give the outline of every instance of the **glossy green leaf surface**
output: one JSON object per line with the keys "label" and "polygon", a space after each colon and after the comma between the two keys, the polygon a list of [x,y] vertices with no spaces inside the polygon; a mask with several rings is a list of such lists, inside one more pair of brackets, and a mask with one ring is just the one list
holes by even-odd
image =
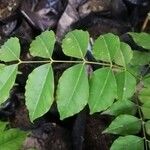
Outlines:
{"label": "glossy green leaf surface", "polygon": [[120,100],[125,100],[130,98],[134,94],[136,86],[136,79],[133,75],[126,71],[118,73],[115,75],[115,76],[117,84],[117,88],[118,98]]}
{"label": "glossy green leaf surface", "polygon": [[93,53],[94,57],[98,60],[100,60],[108,62],[112,62],[112,60],[113,60],[116,53],[120,48],[120,44],[119,37],[113,34],[109,33],[108,34],[102,35],[96,40],[93,46]]}
{"label": "glossy green leaf surface", "polygon": [[20,56],[20,48],[19,39],[17,38],[13,38],[13,37],[9,39],[3,44],[5,45],[1,46],[0,53],[0,60],[6,62],[14,61],[19,60]]}
{"label": "glossy green leaf surface", "polygon": [[30,49],[29,49],[32,56],[36,56],[46,58],[51,58],[53,52],[55,41],[56,41],[54,32],[52,31],[46,31],[44,32],[43,32],[33,40],[30,46]]}
{"label": "glossy green leaf surface", "polygon": [[40,117],[46,113],[50,108],[53,102],[54,98],[53,96],[54,92],[54,80],[52,68],[50,64],[45,64],[33,70],[31,74],[29,76],[26,85],[26,90],[25,94],[26,100],[26,105],[29,112],[29,116],[31,121],[33,122],[36,118]]}
{"label": "glossy green leaf surface", "polygon": [[101,114],[106,114],[110,115],[117,116],[121,114],[124,114],[135,115],[136,111],[136,107],[134,103],[128,100],[120,101],[119,100],[117,101],[108,109]]}
{"label": "glossy green leaf surface", "polygon": [[18,65],[11,65],[9,66],[3,66],[0,70],[0,104],[1,104],[7,100],[9,96],[10,91],[13,86],[15,83],[15,81],[17,74]]}
{"label": "glossy green leaf surface", "polygon": [[86,67],[82,64],[78,64],[66,70],[62,75],[59,80],[58,86],[57,88],[56,99],[58,110],[60,115],[60,119],[63,119],[73,115],[79,112],[84,108],[88,101],[89,93],[89,86],[88,79],[86,71]]}
{"label": "glossy green leaf surface", "polygon": [[119,115],[116,119],[115,118],[106,130],[104,130],[104,134],[105,133],[120,134],[121,135],[136,134],[140,132],[139,131],[141,130],[141,123],[140,119],[137,118],[133,116],[124,114],[123,115]]}
{"label": "glossy green leaf surface", "polygon": [[136,43],[138,43],[136,44],[146,49],[149,49],[150,51],[150,34],[142,32],[140,33],[131,32],[128,34],[130,34],[135,42]]}
{"label": "glossy green leaf surface", "polygon": [[116,52],[114,60],[115,63],[121,66],[127,67],[126,66],[131,60],[133,56],[133,53],[130,46],[128,44],[121,42],[120,45],[120,49]]}
{"label": "glossy green leaf surface", "polygon": [[86,54],[88,46],[89,40],[89,36],[88,32],[80,30],[75,30],[73,31],[72,31],[67,34],[66,35],[63,41],[62,40],[62,45],[63,51],[65,55],[77,58],[84,58]]}
{"label": "glossy green leaf surface", "polygon": [[27,133],[19,130],[20,129],[10,129],[6,131],[1,133],[0,136],[0,148],[3,150],[20,150],[23,144],[23,142],[25,139],[27,135]]}
{"label": "glossy green leaf surface", "polygon": [[150,137],[150,120],[148,120],[145,124],[146,132]]}
{"label": "glossy green leaf surface", "polygon": [[105,110],[113,104],[115,97],[116,99],[117,93],[117,87],[115,78],[113,73],[111,69],[109,68],[103,68],[95,71],[94,72],[91,77],[90,82],[90,94],[88,103],[90,108],[90,113],[92,114],[96,112],[99,112]]}
{"label": "glossy green leaf surface", "polygon": [[110,149],[111,150],[144,150],[144,140],[141,138],[137,136],[131,135],[127,135],[129,136],[120,137],[115,140]]}
{"label": "glossy green leaf surface", "polygon": [[150,101],[150,87],[146,88],[144,88],[140,91],[139,96],[138,96],[140,100],[142,103],[146,103]]}
{"label": "glossy green leaf surface", "polygon": [[150,53],[147,52],[133,51],[133,57],[131,61],[131,64],[134,65],[145,65],[150,63]]}

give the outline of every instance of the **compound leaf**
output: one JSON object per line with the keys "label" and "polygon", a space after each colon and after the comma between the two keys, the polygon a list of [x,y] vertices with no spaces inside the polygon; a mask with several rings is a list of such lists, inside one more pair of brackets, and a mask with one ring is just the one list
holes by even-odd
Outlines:
{"label": "compound leaf", "polygon": [[89,93],[89,86],[88,79],[85,66],[82,64],[78,64],[66,70],[60,78],[59,81],[57,89],[57,97],[56,99],[58,110],[60,114],[60,118],[63,119],[73,115],[79,112],[84,108],[88,101]]}
{"label": "compound leaf", "polygon": [[1,132],[0,137],[0,147],[4,150],[12,150],[10,149],[15,150],[20,150],[24,140],[25,140],[25,139],[27,135],[27,133],[18,129],[10,129],[8,130],[7,130],[3,132]]}
{"label": "compound leaf", "polygon": [[142,32],[140,33],[131,32],[130,31],[129,36],[130,34],[135,42],[136,43],[138,43],[136,44],[146,49],[149,49],[150,51],[150,34]]}
{"label": "compound leaf", "polygon": [[53,102],[54,98],[53,99],[54,89],[54,80],[52,68],[50,64],[45,64],[33,70],[31,74],[29,75],[26,86],[26,93],[25,91],[26,103],[27,108],[29,111],[29,116],[32,123],[36,118],[40,117],[47,112],[50,108]]}
{"label": "compound leaf", "polygon": [[136,136],[132,135],[128,135],[126,136],[117,138],[112,145],[110,149],[111,150],[144,150],[144,142],[143,138]]}
{"label": "compound leaf", "polygon": [[71,32],[70,31],[67,35],[66,33],[65,39],[62,41],[62,45],[63,51],[65,55],[77,58],[82,58],[82,60],[85,56],[87,51],[89,40],[89,36],[88,32],[87,32],[80,30],[75,30]]}
{"label": "compound leaf", "polygon": [[0,104],[1,104],[7,100],[9,96],[9,93],[11,89],[15,83],[15,80],[17,75],[18,65],[11,65],[9,66],[4,66],[0,68]]}
{"label": "compound leaf", "polygon": [[91,114],[97,112],[99,112],[105,110],[113,104],[115,97],[116,99],[117,93],[117,87],[115,78],[113,73],[111,69],[112,68],[101,68],[103,69],[99,69],[95,71],[94,72],[90,80],[90,94],[88,103],[90,108],[90,112]]}
{"label": "compound leaf", "polygon": [[117,84],[117,88],[118,98],[120,100],[125,100],[130,98],[134,94],[136,86],[136,78],[131,74],[127,71],[123,71],[125,72],[120,72],[115,75]]}
{"label": "compound leaf", "polygon": [[136,108],[135,104],[132,102],[128,100],[123,100],[125,101],[117,101],[108,109],[101,114],[105,114],[117,116],[121,114],[124,114],[135,115],[137,109]]}
{"label": "compound leaf", "polygon": [[124,114],[122,115],[120,115],[114,120],[112,122],[106,130],[105,129],[103,133],[121,134],[122,135],[135,134],[139,133],[139,132],[141,129],[141,121],[137,118],[133,116]]}
{"label": "compound leaf", "polygon": [[14,61],[19,60],[20,56],[20,48],[19,39],[15,37],[14,39],[13,37],[11,38],[2,45],[0,51],[0,60],[6,62]]}
{"label": "compound leaf", "polygon": [[42,32],[39,36],[37,36],[35,40],[33,40],[30,46],[30,49],[29,49],[32,56],[36,56],[46,58],[51,58],[53,52],[55,41],[56,41],[54,32],[52,31],[44,31],[46,32]]}
{"label": "compound leaf", "polygon": [[126,66],[131,60],[133,56],[133,53],[130,46],[128,44],[121,42],[120,44],[120,48],[116,53],[114,58],[114,62],[119,65],[122,66],[126,67]]}
{"label": "compound leaf", "polygon": [[113,60],[116,53],[116,51],[117,53],[120,47],[120,42],[119,37],[111,33],[107,33],[109,34],[102,35],[96,40],[93,46],[93,53],[94,57],[98,60],[100,60],[108,62],[112,62],[112,60]]}

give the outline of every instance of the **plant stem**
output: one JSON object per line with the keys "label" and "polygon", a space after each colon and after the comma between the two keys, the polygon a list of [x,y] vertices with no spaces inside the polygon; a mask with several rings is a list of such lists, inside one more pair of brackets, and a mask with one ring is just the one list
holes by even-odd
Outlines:
{"label": "plant stem", "polygon": [[119,68],[120,70],[121,66],[113,65],[108,63],[100,62],[88,61],[84,59],[80,61],[76,61],[75,59],[75,61],[69,60],[54,60],[50,59],[50,60],[36,61],[24,61],[20,60],[18,64],[29,64],[44,63],[52,63],[50,64],[55,63],[70,63],[79,64],[77,63],[81,64],[81,63],[85,64],[94,65],[107,66],[107,67],[111,66],[111,68],[114,67],[115,68]]}
{"label": "plant stem", "polygon": [[19,64],[30,64],[30,63],[32,64],[35,63],[33,64],[38,63],[51,63],[51,60],[46,60],[48,61],[44,60],[46,61],[19,61]]}
{"label": "plant stem", "polygon": [[84,63],[84,61],[73,61],[61,60],[52,60],[52,63]]}
{"label": "plant stem", "polygon": [[137,97],[135,98],[136,100],[136,104],[139,106],[137,107],[140,118],[142,122],[142,128],[144,139],[145,146],[145,150],[148,150],[147,139],[146,135],[145,122],[142,120],[144,120],[143,117],[140,107],[139,108],[140,105]]}

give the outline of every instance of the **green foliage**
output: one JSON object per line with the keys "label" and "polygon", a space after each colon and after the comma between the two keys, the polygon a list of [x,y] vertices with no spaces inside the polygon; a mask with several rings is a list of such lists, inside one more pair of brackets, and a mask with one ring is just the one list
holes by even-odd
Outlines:
{"label": "green foliage", "polygon": [[0,68],[0,104],[2,104],[9,96],[9,92],[13,86],[14,85],[17,74],[17,71],[18,67],[15,63],[15,65],[5,66],[4,64],[4,66]]}
{"label": "green foliage", "polygon": [[142,138],[135,136],[131,135],[127,135],[129,136],[119,137],[119,138],[115,140],[110,149],[111,150],[144,150],[144,140]]}
{"label": "green foliage", "polygon": [[135,134],[139,133],[139,132],[141,128],[141,121],[137,118],[133,116],[124,114],[122,115],[120,115],[114,120],[113,121],[109,126],[103,133],[108,133],[117,134],[124,135]]}
{"label": "green foliage", "polygon": [[120,42],[120,47],[117,53],[115,54],[114,61],[116,64],[123,66],[126,68],[126,66],[131,60],[133,56],[133,53],[129,45],[125,44],[127,43]]}
{"label": "green foliage", "polygon": [[[95,40],[91,52],[96,61],[90,61],[85,57],[89,43],[89,35],[87,31],[75,30],[66,34],[66,35],[62,42],[62,50],[65,55],[72,57],[71,60],[53,60],[52,58],[55,42],[56,40],[53,31],[46,31],[37,36],[33,42],[31,43],[29,51],[32,56],[42,57],[42,61],[27,61],[20,60],[20,46],[18,38],[11,38],[0,48],[0,60],[2,61],[0,65],[0,105],[8,99],[10,90],[14,86],[16,77],[18,72],[18,65],[32,63],[43,64],[36,68],[29,74],[25,90],[25,101],[31,122],[42,116],[49,111],[54,101],[54,94],[61,120],[79,113],[87,104],[90,110],[90,114],[97,112],[101,112],[104,114],[113,115],[115,118],[110,125],[104,132],[114,134],[127,135],[118,137],[111,146],[111,150],[133,149],[138,150],[144,149],[144,144],[146,150],[149,147],[147,134],[149,134],[150,127],[149,123],[150,115],[150,76],[149,74],[144,77],[141,76],[139,69],[145,65],[149,65],[150,60],[149,58],[150,54],[148,50],[150,50],[150,35],[145,33],[129,33],[137,44],[142,47],[148,49],[147,52],[132,51],[131,47],[127,44],[120,41],[119,37],[110,33],[102,35]],[[71,64],[73,65],[64,71],[59,79],[58,84],[54,85],[54,75],[53,66],[57,63],[62,63]],[[15,138],[23,135],[19,132],[14,133],[11,129],[8,134]],[[90,72],[89,69],[93,65],[100,67],[96,70]],[[139,74],[140,76],[140,82],[144,85],[139,89],[137,85],[139,81]],[[4,65],[4,62],[10,62],[13,61],[13,65]],[[0,125],[0,131],[4,129],[5,125]],[[10,139],[9,138],[7,132],[3,137]],[[143,137],[138,136],[139,133],[143,133]],[[56,92],[54,89],[55,85]]]}
{"label": "green foliage", "polygon": [[149,136],[150,134],[150,120],[145,123],[146,132]]}
{"label": "green foliage", "polygon": [[0,60],[6,62],[14,61],[19,60],[20,56],[20,46],[18,38],[12,38],[7,41],[5,43],[1,48],[0,51]]}
{"label": "green foliage", "polygon": [[150,41],[149,43],[150,39],[150,34],[142,32],[140,33],[131,32],[133,33],[129,33],[132,37],[135,42],[136,43],[140,46],[146,49],[150,50]]}
{"label": "green foliage", "polygon": [[54,98],[53,99],[54,87],[54,80],[52,68],[50,64],[45,64],[33,70],[31,74],[29,75],[26,86],[26,91],[25,95],[26,99],[26,105],[29,111],[29,116],[31,121],[32,121],[46,113],[50,108],[53,102]]}
{"label": "green foliage", "polygon": [[[57,102],[57,106],[60,114],[60,118],[63,119],[73,115],[79,112],[84,108],[88,101],[89,94],[89,90],[88,77],[87,75],[85,66],[81,64],[78,64],[66,70],[63,74],[59,80],[58,86],[57,89],[57,99],[56,97]],[[68,108],[70,109],[65,109]]]}
{"label": "green foliage", "polygon": [[131,61],[131,64],[135,66],[142,66],[150,63],[150,53],[148,52],[147,52],[133,51],[133,57]]}
{"label": "green foliage", "polygon": [[128,71],[124,71],[122,72],[116,73],[115,78],[116,78],[117,86],[117,91],[118,99],[121,100],[125,100],[130,98],[134,94],[136,86],[136,80],[134,76],[130,73]]}
{"label": "green foliage", "polygon": [[64,41],[63,39],[62,45],[63,51],[65,55],[74,57],[79,58],[84,58],[87,51],[87,49],[89,41],[89,36],[88,32],[81,31],[75,30],[71,32],[70,32],[66,35]]}
{"label": "green foliage", "polygon": [[0,122],[0,148],[4,150],[20,150],[21,146],[22,146],[23,142],[25,139],[27,135],[27,133],[18,129],[13,128],[11,129],[6,129],[6,127],[7,123],[5,122]]}
{"label": "green foliage", "polygon": [[110,107],[105,111],[101,114],[106,114],[114,116],[119,116],[117,115],[124,114],[135,115],[137,110],[135,104],[136,103],[134,103],[129,100],[126,100],[122,101],[117,101],[110,106],[112,107]]}
{"label": "green foliage", "polygon": [[102,35],[96,40],[93,46],[93,53],[94,57],[98,60],[100,60],[108,62],[112,62],[114,59],[116,52],[118,52],[120,47],[120,44],[119,37],[110,33],[107,33],[109,34]]}
{"label": "green foliage", "polygon": [[89,104],[91,114],[97,112],[99,112],[105,110],[112,105],[114,101],[117,96],[117,87],[114,74],[111,68],[110,68],[104,67],[106,68],[102,68],[95,71],[93,73],[90,80],[90,87]]}
{"label": "green foliage", "polygon": [[33,40],[30,46],[30,52],[32,56],[37,56],[45,58],[51,58],[54,47],[55,41],[55,36],[53,31],[46,31],[41,34],[42,35],[37,36],[35,40]]}

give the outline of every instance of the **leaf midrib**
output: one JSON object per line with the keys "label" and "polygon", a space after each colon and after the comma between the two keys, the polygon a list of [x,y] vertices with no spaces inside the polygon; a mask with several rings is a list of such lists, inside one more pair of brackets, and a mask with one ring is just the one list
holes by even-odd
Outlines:
{"label": "leaf midrib", "polygon": [[[6,79],[5,82],[1,82],[3,83],[0,89],[0,91],[4,88],[9,79],[11,78],[12,74],[14,74],[14,72],[16,69],[16,65],[13,65],[14,68],[13,68],[7,77],[7,81]],[[5,69],[6,69],[6,68],[5,67]]]}
{"label": "leaf midrib", "polygon": [[80,45],[79,44],[78,40],[77,39],[73,33],[71,32],[70,32],[76,42],[78,49],[79,47],[79,51],[80,53],[82,58],[84,58],[82,50]]}
{"label": "leaf midrib", "polygon": [[[4,48],[5,47],[6,47],[9,52],[17,59],[15,60],[19,60],[19,59],[15,53],[11,50],[9,46],[5,45],[4,44],[4,47],[3,47],[2,46],[2,50],[3,48],[6,49]],[[17,48],[16,47],[16,49],[17,49]]]}
{"label": "leaf midrib", "polygon": [[[80,81],[80,77],[83,71],[84,65],[81,66],[81,69],[79,73],[76,84],[75,85],[73,89],[73,91],[68,100],[66,106],[68,106],[75,92],[79,82]],[[64,116],[62,115],[62,116]],[[62,113],[63,114],[63,113]]]}
{"label": "leaf midrib", "polygon": [[98,96],[97,100],[94,106],[93,105],[93,110],[95,110],[95,108],[99,102],[100,101],[98,101],[102,94],[106,86],[109,75],[111,70],[109,68],[109,70],[106,77],[104,84],[100,93]]}
{"label": "leaf midrib", "polygon": [[[113,127],[113,128],[112,127],[110,129],[108,129],[108,133],[110,131],[111,132],[112,129],[112,132],[114,132],[114,130],[119,129],[119,128],[125,128],[125,130],[128,130],[132,124],[135,124],[140,122],[140,120],[134,120],[134,121],[130,122],[128,124],[123,124],[116,127]],[[129,128],[128,127],[129,126]],[[129,125],[130,125],[130,126]],[[107,130],[106,131],[107,131]]]}
{"label": "leaf midrib", "polygon": [[108,58],[109,56],[110,63],[112,63],[111,60],[112,60],[111,57],[108,47],[107,43],[103,35],[102,38],[103,40],[108,53]]}
{"label": "leaf midrib", "polygon": [[51,57],[50,54],[50,53],[45,43],[41,37],[39,35],[39,40],[40,40],[42,45],[45,47],[46,53],[47,53],[49,57]]}
{"label": "leaf midrib", "polygon": [[[43,84],[41,86],[41,91],[38,96],[37,101],[34,108],[35,108],[32,114],[31,118],[34,119],[36,117],[34,117],[36,110],[37,107],[39,103],[39,101],[41,97],[45,84],[47,77],[47,76],[49,72],[49,67],[47,71],[47,72],[44,79],[43,78],[44,82],[42,82]],[[47,64],[46,63],[46,65],[47,65]]]}

